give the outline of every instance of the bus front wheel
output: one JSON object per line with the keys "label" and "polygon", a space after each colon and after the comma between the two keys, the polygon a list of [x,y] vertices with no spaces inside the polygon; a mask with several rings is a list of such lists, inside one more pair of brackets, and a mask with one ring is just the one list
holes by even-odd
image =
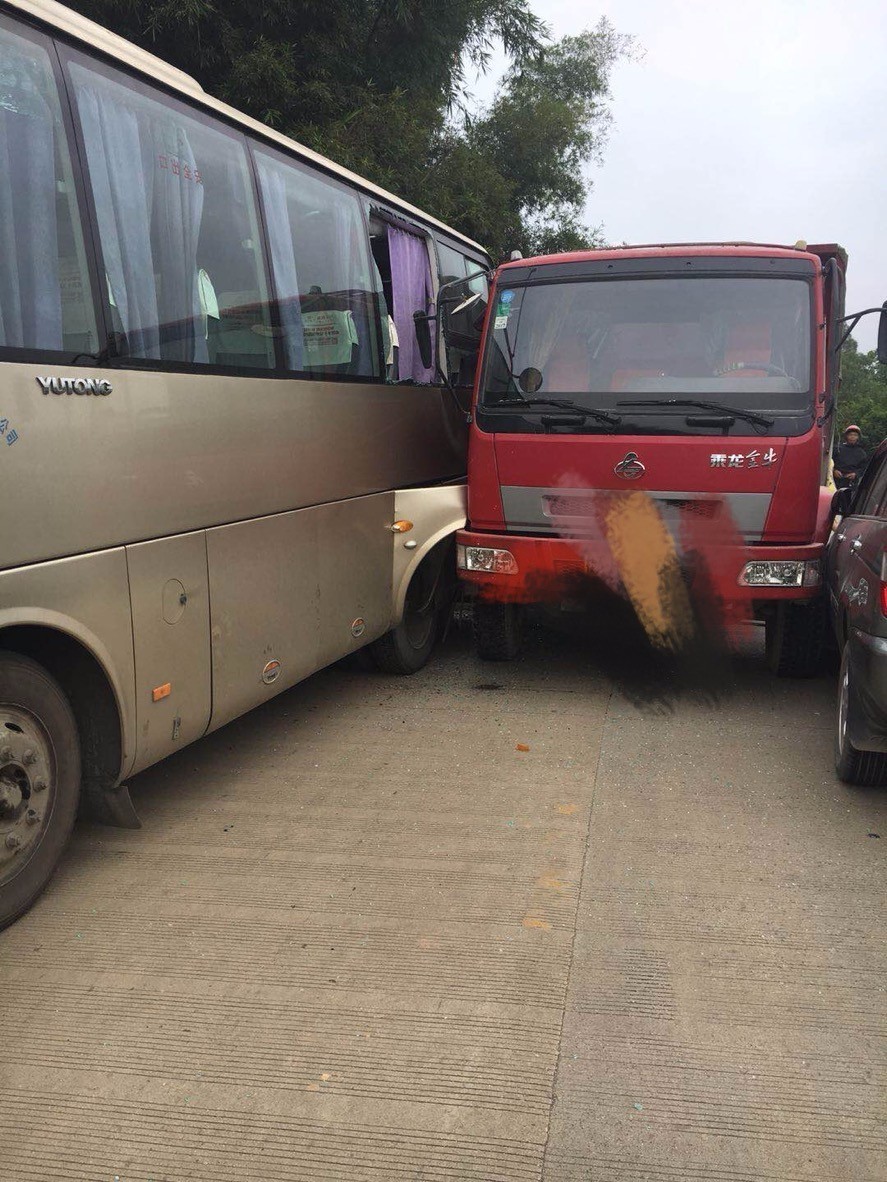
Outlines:
{"label": "bus front wheel", "polygon": [[444,631],[451,611],[455,586],[454,563],[450,560],[450,550],[442,545],[424,560],[410,582],[405,599],[402,621],[378,640],[368,646],[369,653],[377,668],[384,673],[396,675],[409,675],[417,672],[426,665],[437,641]]}
{"label": "bus front wheel", "polygon": [[35,661],[15,653],[0,652],[0,929],[13,921],[31,906],[48,883],[70,836],[77,810],[80,791],[81,763],[79,736],[71,705],[56,681]]}

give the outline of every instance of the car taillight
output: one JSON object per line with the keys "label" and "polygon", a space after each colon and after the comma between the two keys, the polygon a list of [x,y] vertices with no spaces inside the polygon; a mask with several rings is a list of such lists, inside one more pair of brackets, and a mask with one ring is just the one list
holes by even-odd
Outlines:
{"label": "car taillight", "polygon": [[880,590],[879,598],[880,600],[880,609],[883,616],[887,617],[887,550],[882,556]]}

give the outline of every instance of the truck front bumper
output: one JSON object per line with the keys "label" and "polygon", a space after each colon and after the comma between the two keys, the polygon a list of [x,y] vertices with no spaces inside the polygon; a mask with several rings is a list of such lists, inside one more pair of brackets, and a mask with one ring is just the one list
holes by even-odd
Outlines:
{"label": "truck front bumper", "polygon": [[[547,537],[502,533],[489,533],[465,529],[457,532],[457,558],[459,578],[474,587],[479,596],[502,602],[531,603],[556,602],[569,595],[578,578],[597,577],[616,590],[621,584],[619,560],[603,542],[576,538]],[[700,578],[724,600],[752,603],[785,600],[813,600],[821,594],[822,544],[801,545],[755,545],[712,547],[709,552],[678,555],[678,560],[687,571],[691,584]]]}

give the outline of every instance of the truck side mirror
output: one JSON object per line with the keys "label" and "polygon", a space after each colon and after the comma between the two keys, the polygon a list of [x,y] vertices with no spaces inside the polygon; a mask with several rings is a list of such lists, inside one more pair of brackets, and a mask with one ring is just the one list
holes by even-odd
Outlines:
{"label": "truck side mirror", "polygon": [[428,315],[420,310],[413,313],[414,329],[423,366],[427,369],[432,368],[432,342]]}
{"label": "truck side mirror", "polygon": [[850,511],[852,504],[854,491],[854,487],[844,487],[836,491],[833,495],[831,502],[831,513],[833,518],[837,516],[844,516]]}
{"label": "truck side mirror", "polygon": [[880,314],[879,326],[877,344],[877,360],[882,364],[887,364],[887,301],[885,301]]}

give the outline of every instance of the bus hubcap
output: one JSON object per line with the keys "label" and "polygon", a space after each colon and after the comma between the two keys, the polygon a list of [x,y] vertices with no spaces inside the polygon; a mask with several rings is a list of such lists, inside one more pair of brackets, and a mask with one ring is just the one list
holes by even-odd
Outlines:
{"label": "bus hubcap", "polygon": [[27,859],[39,842],[51,811],[53,795],[51,746],[47,736],[35,718],[17,707],[0,706],[0,880],[15,873],[18,864]]}

